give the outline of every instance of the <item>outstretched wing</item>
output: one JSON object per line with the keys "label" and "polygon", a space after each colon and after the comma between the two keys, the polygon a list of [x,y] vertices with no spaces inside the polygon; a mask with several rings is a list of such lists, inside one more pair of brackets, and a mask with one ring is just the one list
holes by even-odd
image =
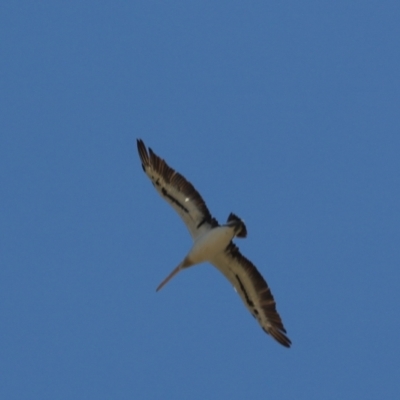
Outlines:
{"label": "outstretched wing", "polygon": [[174,170],[161,158],[154,153],[150,148],[147,150],[143,141],[138,138],[137,143],[138,151],[141,161],[143,169],[160,195],[172,206],[183,220],[187,227],[193,239],[194,240],[204,232],[218,225],[217,221],[211,215],[203,199],[190,182],[186,180],[183,176]]}
{"label": "outstretched wing", "polygon": [[227,248],[226,251],[215,256],[211,262],[216,268],[220,270],[236,289],[248,310],[257,319],[263,330],[285,347],[290,347],[291,343],[290,339],[286,335],[286,331],[279,314],[276,310],[276,304],[273,296],[266,282],[255,266],[246,258],[241,254],[237,246],[231,242]]}

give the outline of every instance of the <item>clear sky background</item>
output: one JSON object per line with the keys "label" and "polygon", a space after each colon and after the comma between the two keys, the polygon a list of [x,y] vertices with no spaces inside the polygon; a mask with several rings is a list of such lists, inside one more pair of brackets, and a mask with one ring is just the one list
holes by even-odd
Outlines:
{"label": "clear sky background", "polygon": [[[0,399],[307,399],[397,399],[400,395],[400,232],[400,1],[338,1],[193,1],[39,1],[2,1],[0,7]],[[135,144],[138,137],[194,184],[221,223],[233,211],[247,222],[248,239],[235,241],[268,281],[293,345],[290,350],[279,345],[260,329],[228,282],[210,265],[197,266],[182,273],[157,294],[154,289],[191,247],[191,238],[175,212],[158,196],[141,168]]]}

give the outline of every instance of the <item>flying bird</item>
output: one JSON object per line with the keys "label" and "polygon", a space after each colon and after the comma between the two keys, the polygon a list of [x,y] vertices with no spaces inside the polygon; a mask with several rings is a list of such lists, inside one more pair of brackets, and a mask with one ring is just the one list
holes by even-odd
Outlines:
{"label": "flying bird", "polygon": [[232,241],[234,237],[244,238],[248,235],[244,222],[231,212],[225,224],[219,225],[217,221],[210,213],[203,199],[193,185],[180,174],[174,170],[161,158],[154,153],[149,147],[148,151],[143,141],[138,138],[137,146],[143,170],[150,179],[157,192],[175,209],[186,225],[194,242],[191,249],[179,264],[161,283],[156,290],[158,291],[181,270],[203,262],[209,262],[221,272],[230,282],[234,287],[249,311],[257,320],[264,331],[285,347],[290,347],[291,341],[286,335],[286,331],[279,314],[276,310],[276,303],[267,283],[253,264],[241,254],[238,248]]}

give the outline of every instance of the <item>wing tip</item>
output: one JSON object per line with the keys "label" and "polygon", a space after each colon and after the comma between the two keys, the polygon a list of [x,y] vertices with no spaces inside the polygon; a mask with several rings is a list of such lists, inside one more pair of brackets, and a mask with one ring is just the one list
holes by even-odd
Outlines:
{"label": "wing tip", "polygon": [[140,151],[144,149],[145,151],[146,149],[146,147],[142,139],[138,138],[137,141],[137,145],[138,151]]}
{"label": "wing tip", "polygon": [[149,157],[146,146],[143,141],[142,139],[137,139],[137,147],[140,159],[141,159],[142,167],[145,172],[145,166],[148,166],[149,164]]}
{"label": "wing tip", "polygon": [[292,344],[291,340],[285,335],[286,332],[284,328],[281,330],[275,328],[271,328],[268,330],[264,328],[262,329],[268,334],[272,336],[276,341],[282,345],[287,348],[290,348]]}
{"label": "wing tip", "polygon": [[285,335],[284,334],[280,334],[280,338],[279,339],[275,337],[276,340],[282,345],[287,348],[290,348],[292,344],[291,340]]}

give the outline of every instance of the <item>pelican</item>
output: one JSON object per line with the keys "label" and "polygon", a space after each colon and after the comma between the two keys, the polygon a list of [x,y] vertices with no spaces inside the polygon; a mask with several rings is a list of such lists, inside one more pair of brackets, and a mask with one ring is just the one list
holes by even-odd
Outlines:
{"label": "pelican", "polygon": [[221,272],[230,282],[240,296],[244,304],[266,333],[270,335],[283,346],[290,347],[291,341],[286,335],[286,331],[279,314],[276,310],[276,303],[267,283],[253,264],[241,254],[238,248],[232,241],[234,237],[244,238],[248,235],[244,222],[231,212],[225,224],[219,225],[216,219],[212,217],[202,197],[190,182],[172,168],[149,148],[148,152],[143,141],[138,138],[137,146],[143,170],[150,179],[157,192],[175,209],[186,225],[193,239],[193,245],[189,252],[178,265],[161,283],[156,290],[158,291],[169,281],[182,270],[200,263],[209,262]]}

